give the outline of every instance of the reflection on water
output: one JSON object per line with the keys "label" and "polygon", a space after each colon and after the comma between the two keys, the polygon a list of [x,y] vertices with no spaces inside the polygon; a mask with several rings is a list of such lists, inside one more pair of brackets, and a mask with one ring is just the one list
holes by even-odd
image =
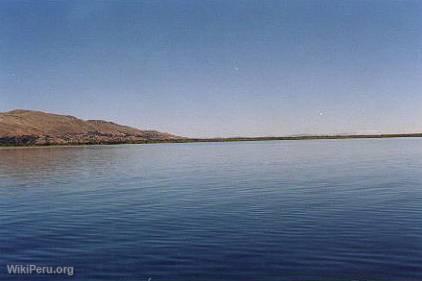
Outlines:
{"label": "reflection on water", "polygon": [[422,139],[392,139],[387,140],[302,141],[136,145],[0,149],[0,280],[44,280],[48,278],[62,280],[71,277],[11,276],[6,275],[6,264],[73,265],[75,270],[74,280],[202,280],[422,280]]}

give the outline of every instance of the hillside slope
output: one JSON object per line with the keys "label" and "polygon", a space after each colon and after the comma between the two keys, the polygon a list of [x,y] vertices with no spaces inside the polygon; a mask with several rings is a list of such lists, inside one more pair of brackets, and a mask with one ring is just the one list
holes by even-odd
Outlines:
{"label": "hillside slope", "polygon": [[26,110],[14,110],[0,114],[0,144],[7,145],[37,145],[60,144],[99,144],[138,143],[168,141],[172,141],[183,138],[166,133],[150,130],[141,130],[101,120],[91,120],[85,121],[72,116],[53,114],[43,112]]}

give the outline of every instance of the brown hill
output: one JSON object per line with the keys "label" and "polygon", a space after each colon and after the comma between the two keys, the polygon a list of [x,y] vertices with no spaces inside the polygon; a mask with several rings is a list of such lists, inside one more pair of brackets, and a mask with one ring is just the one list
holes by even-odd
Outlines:
{"label": "brown hill", "polygon": [[183,138],[166,133],[150,130],[141,130],[101,120],[91,120],[85,121],[72,116],[46,113],[37,111],[23,110],[14,110],[0,114],[0,144],[7,145],[37,145],[60,144],[106,144],[129,143],[138,143],[155,142],[174,141]]}

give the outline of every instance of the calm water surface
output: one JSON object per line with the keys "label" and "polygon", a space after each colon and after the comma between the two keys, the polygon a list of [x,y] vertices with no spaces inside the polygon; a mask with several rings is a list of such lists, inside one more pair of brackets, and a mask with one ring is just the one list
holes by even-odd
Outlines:
{"label": "calm water surface", "polygon": [[[175,144],[0,149],[0,280],[153,280],[197,281],[231,280],[422,280],[422,139],[391,139],[381,140],[305,141]],[[6,264],[14,264],[71,265],[75,267],[75,276],[7,276]]]}

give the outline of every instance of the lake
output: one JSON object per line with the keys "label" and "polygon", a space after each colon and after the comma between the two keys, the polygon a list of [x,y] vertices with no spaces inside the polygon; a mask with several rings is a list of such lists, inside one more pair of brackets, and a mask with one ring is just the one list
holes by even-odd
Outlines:
{"label": "lake", "polygon": [[[237,280],[241,281],[322,280],[422,280],[422,138],[399,139],[286,141],[97,146],[25,148],[0,148],[0,280],[113,280],[190,281]],[[34,264],[42,266],[74,266],[75,276],[8,275],[6,264]]]}

